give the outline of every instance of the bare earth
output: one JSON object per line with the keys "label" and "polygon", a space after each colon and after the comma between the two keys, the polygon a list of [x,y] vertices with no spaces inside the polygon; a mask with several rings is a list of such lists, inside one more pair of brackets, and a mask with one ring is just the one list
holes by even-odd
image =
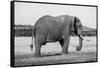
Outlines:
{"label": "bare earth", "polygon": [[78,37],[71,37],[70,39],[69,50],[69,54],[61,55],[61,51],[62,51],[60,44],[58,42],[52,43],[47,43],[46,45],[42,46],[41,50],[41,54],[43,56],[39,58],[35,58],[34,55],[34,50],[35,50],[34,48],[32,53],[30,47],[31,41],[31,37],[15,37],[15,66],[21,66],[34,65],[32,66],[36,65],[40,65],[51,64],[68,63],[79,62],[84,62],[97,61],[97,51],[96,53],[97,48],[96,50],[97,45],[96,41],[96,37],[95,36],[93,37],[84,37],[90,40],[88,41],[83,41],[83,46],[82,50],[78,52],[76,51],[76,47],[78,44]]}

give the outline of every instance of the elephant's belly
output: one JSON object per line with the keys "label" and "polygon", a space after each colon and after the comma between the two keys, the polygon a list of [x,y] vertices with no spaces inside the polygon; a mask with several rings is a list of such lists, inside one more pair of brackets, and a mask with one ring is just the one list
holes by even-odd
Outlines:
{"label": "elephant's belly", "polygon": [[[63,25],[61,24],[59,24],[55,22],[56,23],[50,23],[48,26],[49,26],[48,35],[47,36],[47,40],[45,41],[54,42],[59,41],[60,37],[61,38],[63,31],[62,33],[63,29]],[[51,24],[53,25],[51,26],[50,24]],[[56,26],[55,27],[55,25],[56,25]]]}
{"label": "elephant's belly", "polygon": [[53,38],[52,38],[49,36],[47,36],[46,42],[56,42],[57,40]]}
{"label": "elephant's belly", "polygon": [[46,41],[49,42],[55,42],[60,40],[61,36],[62,35],[48,35]]}

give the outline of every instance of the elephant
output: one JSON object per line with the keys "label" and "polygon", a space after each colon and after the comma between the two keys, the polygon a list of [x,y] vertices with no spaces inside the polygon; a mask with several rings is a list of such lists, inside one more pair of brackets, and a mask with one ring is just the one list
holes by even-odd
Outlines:
{"label": "elephant", "polygon": [[[56,42],[58,41],[60,44],[62,48],[62,54],[68,54],[68,50],[70,38],[71,33],[74,32],[79,38],[79,44],[76,48],[77,51],[80,51],[82,48],[82,43],[83,39],[82,34],[82,26],[81,22],[79,18],[75,16],[66,15],[54,16],[56,17],[49,15],[45,15],[41,17],[36,21],[36,22],[34,26],[34,28],[32,34],[32,40],[33,42],[33,38],[34,36],[35,50],[35,57],[41,57],[40,50],[41,52],[41,46],[46,44],[48,42],[53,42],[51,43]],[[33,48],[33,43],[32,41],[31,48],[32,50]]]}

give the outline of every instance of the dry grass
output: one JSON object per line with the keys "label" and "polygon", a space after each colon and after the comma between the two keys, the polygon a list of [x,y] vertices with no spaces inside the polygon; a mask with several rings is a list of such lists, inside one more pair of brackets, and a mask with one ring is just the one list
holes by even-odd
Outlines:
{"label": "dry grass", "polygon": [[54,43],[47,43],[44,47],[43,45],[41,49],[41,53],[42,57],[38,58],[35,58],[34,55],[34,49],[32,53],[30,47],[31,46],[29,46],[31,42],[31,37],[25,37],[27,38],[23,37],[18,37],[16,38],[15,39],[15,66],[22,66],[33,65],[37,65],[52,64],[65,63],[80,62],[84,62],[95,61],[97,60],[96,51],[96,37],[86,37],[91,41],[83,41],[83,47],[81,51],[79,52],[76,51],[76,47],[78,44],[78,38],[76,37],[71,37],[70,43],[69,46],[69,54],[61,55],[61,49],[62,51],[60,44],[58,42]]}

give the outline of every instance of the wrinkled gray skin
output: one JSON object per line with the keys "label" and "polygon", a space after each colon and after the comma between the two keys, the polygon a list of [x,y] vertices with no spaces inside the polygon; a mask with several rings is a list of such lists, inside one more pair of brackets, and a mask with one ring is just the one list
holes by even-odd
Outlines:
{"label": "wrinkled gray skin", "polygon": [[[35,57],[39,57],[41,56],[40,52],[41,50],[41,46],[46,44],[48,42],[54,42],[59,41],[60,44],[62,48],[62,54],[64,54],[68,53],[68,49],[70,38],[71,31],[72,32],[74,32],[77,36],[78,34],[79,40],[79,46],[77,46],[76,50],[79,51],[81,50],[82,46],[82,40],[83,40],[81,36],[82,32],[82,28],[81,21],[79,20],[80,19],[74,16],[64,15],[54,17],[52,16],[47,15],[42,17],[36,22],[35,27],[33,30],[33,33],[35,45]],[[33,48],[33,45],[31,45],[31,48]],[[33,39],[32,40],[33,42]]]}

